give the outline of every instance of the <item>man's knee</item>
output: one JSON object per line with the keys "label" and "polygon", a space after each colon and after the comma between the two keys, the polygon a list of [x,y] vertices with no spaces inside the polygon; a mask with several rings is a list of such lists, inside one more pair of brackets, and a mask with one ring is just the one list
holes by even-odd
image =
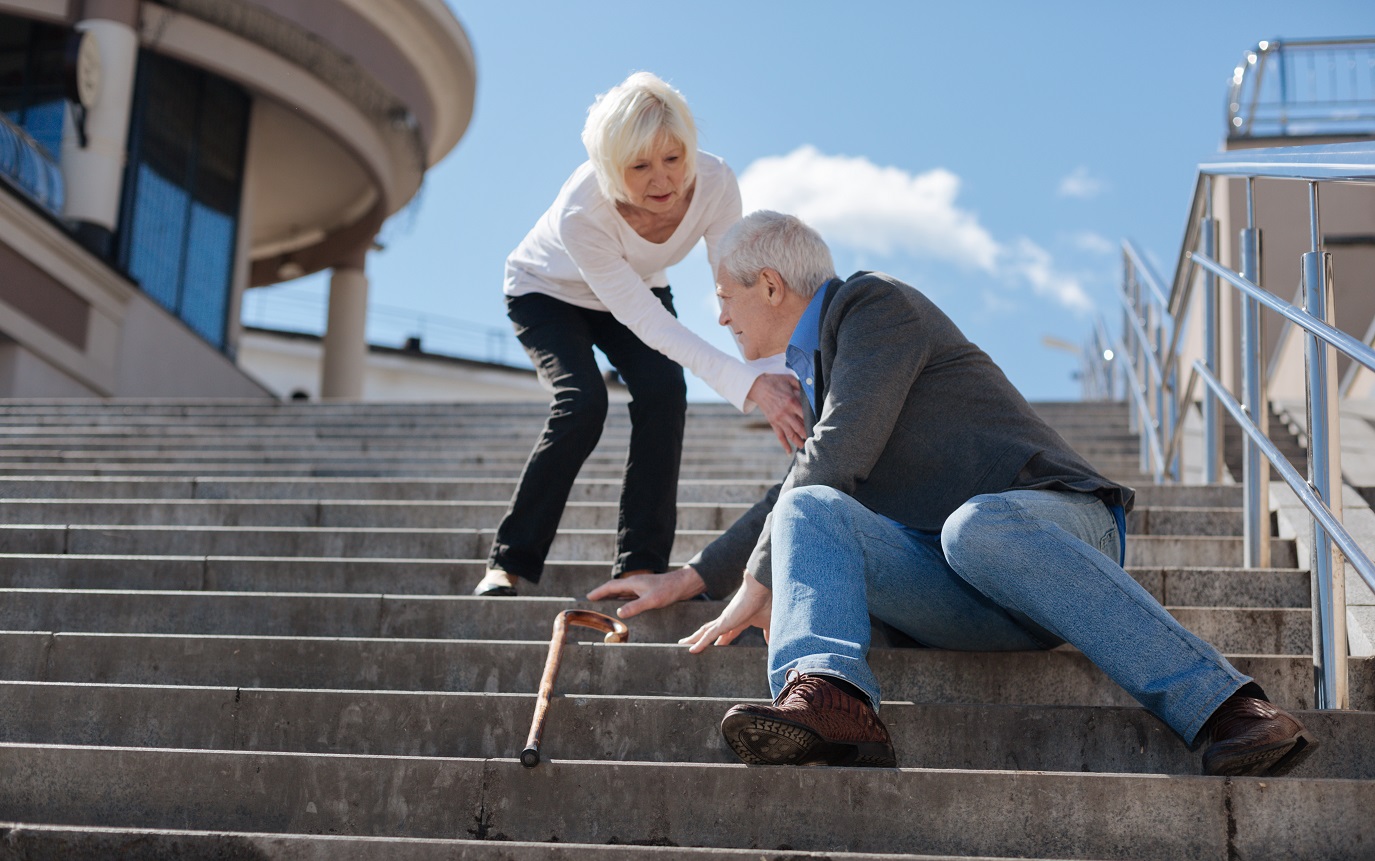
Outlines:
{"label": "man's knee", "polygon": [[1015,516],[1015,504],[996,494],[987,494],[971,498],[948,517],[941,530],[941,546],[948,563],[958,572],[976,571],[994,562],[1002,533],[1011,516]]}
{"label": "man's knee", "polygon": [[852,506],[860,505],[853,498],[842,492],[826,486],[806,486],[791,489],[780,496],[774,507],[774,518],[776,523],[783,521],[804,524],[810,530],[825,530],[829,528],[843,528],[850,519]]}

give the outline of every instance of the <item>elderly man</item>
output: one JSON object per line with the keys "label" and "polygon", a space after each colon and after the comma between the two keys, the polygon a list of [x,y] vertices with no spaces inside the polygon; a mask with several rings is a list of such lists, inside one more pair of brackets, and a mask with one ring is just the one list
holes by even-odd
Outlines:
{"label": "elderly man", "polygon": [[859,273],[844,282],[835,277],[829,249],[815,232],[792,216],[756,211],[724,238],[717,283],[722,315],[750,359],[782,353],[802,384],[810,432],[782,484],[683,569],[657,580],[600,587],[592,596],[639,595],[634,611],[700,593],[724,596],[741,583],[722,615],[682,641],[694,652],[729,643],[751,625],[766,630],[773,705],[737,704],[725,714],[721,732],[747,764],[896,765],[888,730],[879,718],[880,686],[866,661],[872,616],[934,648],[986,651],[1047,649],[1070,642],[1189,744],[1210,743],[1202,759],[1205,774],[1279,775],[1295,767],[1316,745],[1304,728],[1212,647],[1181,627],[1124,569],[1126,515],[1134,492],[1101,476],[1034,412],[994,363],[920,292],[881,273]]}

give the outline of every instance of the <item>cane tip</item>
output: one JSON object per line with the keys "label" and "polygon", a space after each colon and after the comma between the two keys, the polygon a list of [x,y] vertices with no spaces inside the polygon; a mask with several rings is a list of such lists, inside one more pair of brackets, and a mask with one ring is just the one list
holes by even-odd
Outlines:
{"label": "cane tip", "polygon": [[528,747],[520,754],[520,760],[522,765],[527,768],[533,768],[541,762],[539,750],[534,747]]}

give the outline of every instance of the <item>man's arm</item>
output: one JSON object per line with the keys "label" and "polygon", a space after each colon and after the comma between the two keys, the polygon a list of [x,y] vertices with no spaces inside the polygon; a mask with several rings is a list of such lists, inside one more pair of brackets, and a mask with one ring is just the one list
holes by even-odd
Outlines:
{"label": "man's arm", "polygon": [[592,590],[587,596],[588,600],[623,598],[634,599],[616,611],[620,618],[627,619],[647,610],[659,608],[696,597],[704,592],[713,599],[722,599],[740,587],[749,555],[757,543],[765,520],[777,497],[780,485],[776,484],[727,530],[690,560],[687,566],[662,574],[644,574],[609,580]]}
{"label": "man's arm", "polygon": [[[837,295],[823,325],[822,357],[827,379],[825,398],[821,413],[779,490],[778,496],[797,486],[827,486],[853,496],[891,441],[913,385],[932,357],[929,333],[916,304],[902,290],[878,277],[860,283],[848,282]],[[771,586],[771,518],[760,526],[759,539],[747,563],[747,570],[765,586]]]}
{"label": "man's arm", "polygon": [[776,502],[782,485],[775,484],[725,532],[700,551],[687,564],[696,569],[703,581],[708,598],[724,599],[740,586],[750,555],[758,543],[768,516]]}

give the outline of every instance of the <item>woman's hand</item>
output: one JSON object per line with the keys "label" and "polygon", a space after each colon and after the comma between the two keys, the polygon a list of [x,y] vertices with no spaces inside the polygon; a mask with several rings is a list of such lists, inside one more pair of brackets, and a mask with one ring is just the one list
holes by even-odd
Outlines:
{"label": "woman's hand", "polygon": [[800,384],[791,374],[763,374],[757,377],[748,393],[747,398],[758,406],[774,430],[785,451],[791,453],[801,447],[806,437],[803,408],[800,399]]}
{"label": "woman's hand", "polygon": [[704,625],[691,635],[679,640],[679,644],[688,645],[690,653],[699,654],[712,645],[726,646],[732,642],[749,627],[760,627],[763,631],[767,642],[771,620],[771,590],[761,584],[751,575],[747,573],[740,588],[717,619]]}
{"label": "woman's hand", "polygon": [[706,585],[697,571],[689,565],[661,574],[630,574],[617,579],[610,580],[592,590],[587,596],[590,601],[619,598],[634,598],[615,612],[621,619],[629,619],[646,610],[655,609],[695,597],[705,591]]}

